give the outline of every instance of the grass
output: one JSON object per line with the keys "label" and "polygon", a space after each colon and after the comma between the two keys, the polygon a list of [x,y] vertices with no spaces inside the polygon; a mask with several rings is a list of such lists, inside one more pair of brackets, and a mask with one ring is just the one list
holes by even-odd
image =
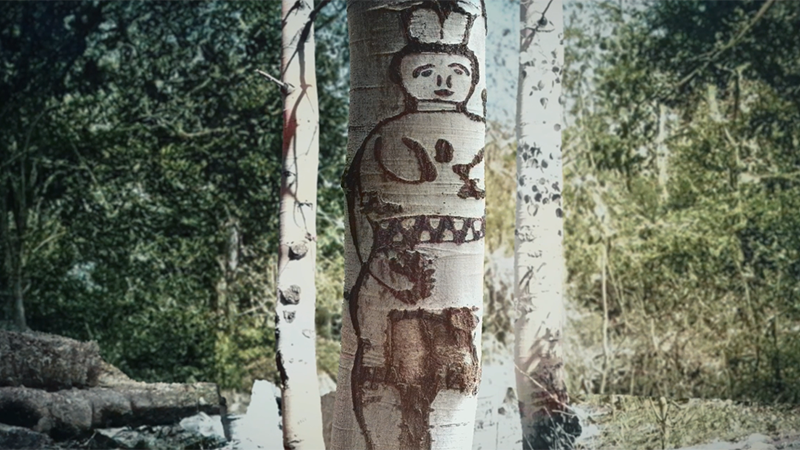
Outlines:
{"label": "grass", "polygon": [[589,395],[574,399],[574,404],[590,412],[588,423],[598,425],[600,434],[588,442],[582,442],[578,449],[583,450],[637,449],[646,450],[672,449],[717,441],[736,441],[755,433],[773,436],[800,435],[800,407],[754,405],[728,400],[700,399],[667,400],[621,395]]}

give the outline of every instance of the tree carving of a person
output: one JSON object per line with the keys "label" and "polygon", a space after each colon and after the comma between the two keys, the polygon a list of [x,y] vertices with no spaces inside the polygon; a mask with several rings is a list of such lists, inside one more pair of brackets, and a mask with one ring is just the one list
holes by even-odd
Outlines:
{"label": "tree carving of a person", "polygon": [[[485,230],[483,176],[484,118],[467,111],[467,104],[479,82],[477,56],[466,46],[474,16],[459,8],[455,2],[440,2],[436,8],[421,6],[406,11],[407,45],[394,55],[389,67],[391,79],[401,87],[405,97],[405,110],[378,123],[354,155],[343,180],[348,205],[349,225],[362,270],[346,294],[358,344],[352,371],[353,407],[370,449],[378,436],[371,436],[369,422],[378,416],[367,412],[372,404],[365,399],[364,380],[371,389],[388,389],[397,400],[405,422],[421,426],[401,426],[401,439],[412,448],[430,448],[431,435],[427,425],[432,403],[446,391],[450,395],[475,395],[480,374],[479,351],[474,344],[482,298],[482,267]],[[387,333],[372,333],[363,325],[366,315],[388,319]]]}
{"label": "tree carving of a person", "polygon": [[[345,179],[349,205],[360,210],[351,211],[351,232],[362,229],[366,224],[352,222],[361,218],[372,231],[372,240],[354,234],[360,259],[371,276],[402,302],[411,305],[430,296],[434,285],[434,270],[422,255],[432,253],[415,251],[419,246],[457,245],[481,240],[484,235],[483,178],[483,147],[484,119],[467,111],[466,106],[479,80],[476,57],[466,45],[471,17],[454,11],[443,18],[441,11],[420,8],[411,13],[408,26],[411,43],[395,54],[390,67],[391,78],[404,90],[406,107],[402,113],[383,121],[372,131],[354,157]],[[441,132],[433,136],[425,130],[433,127]],[[447,27],[461,31],[454,33]]]}

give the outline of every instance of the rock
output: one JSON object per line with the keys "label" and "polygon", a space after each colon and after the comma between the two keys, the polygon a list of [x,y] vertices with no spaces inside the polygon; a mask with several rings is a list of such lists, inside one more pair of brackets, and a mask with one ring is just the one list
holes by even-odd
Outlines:
{"label": "rock", "polygon": [[250,403],[244,416],[240,417],[235,416],[229,417],[232,443],[225,447],[231,449],[252,449],[283,450],[282,432],[280,427],[281,421],[279,413],[277,400],[281,394],[280,389],[270,382],[263,380],[256,380],[253,385]]}
{"label": "rock", "polygon": [[50,447],[53,443],[52,439],[46,434],[36,432],[26,428],[7,425],[0,423],[0,449],[32,449],[30,450],[42,449]]}
{"label": "rock", "polygon": [[186,431],[208,438],[214,438],[218,440],[226,440],[222,421],[220,415],[210,416],[202,412],[198,414],[181,420],[179,425]]}
{"label": "rock", "polygon": [[774,445],[772,445],[773,440],[768,436],[761,434],[755,433],[747,437],[744,442],[746,444],[743,448],[743,450],[774,450],[776,449]]}
{"label": "rock", "polygon": [[229,390],[222,390],[221,394],[226,400],[227,412],[228,414],[243,415],[246,413],[247,407],[250,402],[250,392],[240,392],[228,389]]}
{"label": "rock", "polygon": [[741,450],[741,446],[737,445],[733,443],[722,441],[715,441],[710,443],[678,449],[679,450]]}
{"label": "rock", "polygon": [[127,427],[123,428],[116,428],[98,429],[88,442],[82,443],[81,448],[101,448],[108,449],[112,448],[162,450],[178,450],[200,448],[210,449],[219,448],[226,444],[226,440],[221,436],[214,433],[207,437],[194,430],[188,430],[179,425],[167,425],[165,426],[143,426],[133,429]]}
{"label": "rock", "polygon": [[768,436],[763,434],[755,433],[748,436],[744,441],[746,444],[765,443],[771,443],[772,439]]}
{"label": "rock", "polygon": [[755,442],[757,443],[749,444],[743,448],[746,450],[776,450],[776,447],[771,444],[763,442]]}
{"label": "rock", "polygon": [[320,395],[322,397],[327,394],[336,390],[336,382],[331,377],[331,376],[325,373],[320,373],[318,376]]}
{"label": "rock", "polygon": [[30,388],[43,388],[51,390],[96,386],[102,370],[102,359],[99,354],[99,348],[96,342],[82,342],[60,336],[37,332],[28,332],[22,333],[0,330],[0,386],[24,386]]}
{"label": "rock", "polygon": [[216,414],[220,413],[221,401],[217,386],[212,383],[178,384],[157,383],[130,383],[109,388],[101,387],[63,390],[52,392],[24,387],[0,387],[0,422],[30,428],[38,432],[44,432],[56,439],[64,439],[79,436],[94,428],[147,425],[166,425],[173,424],[188,416],[201,412]]}

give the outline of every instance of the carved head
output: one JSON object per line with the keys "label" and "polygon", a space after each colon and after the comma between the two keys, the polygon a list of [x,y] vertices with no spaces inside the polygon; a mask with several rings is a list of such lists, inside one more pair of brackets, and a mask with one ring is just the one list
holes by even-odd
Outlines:
{"label": "carved head", "polygon": [[422,45],[417,42],[408,45],[394,56],[390,71],[392,80],[403,88],[406,94],[406,100],[410,109],[416,109],[419,103],[437,103],[443,105],[455,105],[457,110],[465,110],[466,104],[478,83],[479,79],[477,60],[474,54],[466,46],[456,45]]}
{"label": "carved head", "polygon": [[419,101],[436,101],[460,104],[466,102],[473,89],[473,62],[464,55],[441,53],[423,52],[409,54],[402,58],[399,69],[402,86],[409,95]]}
{"label": "carved head", "polygon": [[408,45],[395,54],[391,66],[391,76],[394,82],[401,86],[406,94],[407,107],[412,110],[425,103],[434,108],[465,110],[466,104],[479,80],[477,59],[467,45],[474,14],[464,9],[456,0],[441,0],[437,2],[425,2],[405,12],[404,19],[407,32]]}

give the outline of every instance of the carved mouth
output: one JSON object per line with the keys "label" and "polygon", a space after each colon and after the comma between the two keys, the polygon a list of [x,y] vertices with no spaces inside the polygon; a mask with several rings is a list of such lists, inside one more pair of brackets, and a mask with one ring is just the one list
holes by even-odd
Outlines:
{"label": "carved mouth", "polygon": [[434,92],[437,96],[444,97],[448,97],[453,95],[454,93],[455,92],[445,89],[441,89],[439,90],[435,90]]}

